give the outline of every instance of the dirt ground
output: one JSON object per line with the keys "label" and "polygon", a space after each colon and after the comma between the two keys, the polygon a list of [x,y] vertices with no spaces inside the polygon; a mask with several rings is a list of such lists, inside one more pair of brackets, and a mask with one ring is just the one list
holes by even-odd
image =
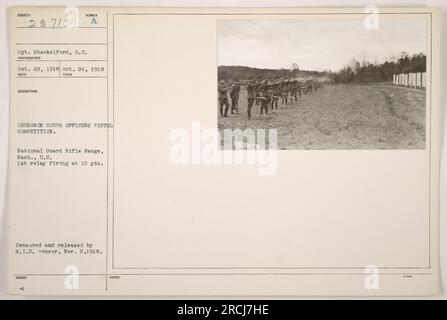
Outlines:
{"label": "dirt ground", "polygon": [[279,109],[274,113],[269,109],[269,115],[260,115],[259,105],[254,105],[252,111],[252,120],[247,120],[247,104],[246,91],[243,87],[240,93],[238,114],[229,114],[228,118],[218,116],[218,124],[219,130],[222,136],[223,129],[267,129],[276,128],[278,133],[278,148],[283,150],[306,149],[425,149],[425,131],[426,105],[425,90],[397,87],[390,83],[365,85],[329,85],[312,94],[305,95],[299,100],[284,106],[279,103]]}

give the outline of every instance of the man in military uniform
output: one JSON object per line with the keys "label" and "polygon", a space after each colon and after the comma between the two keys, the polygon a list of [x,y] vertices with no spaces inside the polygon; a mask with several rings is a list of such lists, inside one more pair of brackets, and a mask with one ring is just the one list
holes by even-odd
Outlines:
{"label": "man in military uniform", "polygon": [[267,80],[266,87],[266,100],[265,111],[266,115],[268,112],[268,108],[269,104],[273,101],[274,91],[274,85],[272,80]]}
{"label": "man in military uniform", "polygon": [[261,82],[260,80],[256,78],[255,90],[256,96],[256,102],[255,100],[256,105],[259,105],[260,101],[261,94],[260,89],[262,80]]}
{"label": "man in military uniform", "polygon": [[301,81],[297,80],[296,85],[297,97],[298,95],[299,99],[301,99],[303,91],[303,83]]}
{"label": "man in military uniform", "polygon": [[261,115],[264,114],[264,109],[266,115],[268,112],[268,100],[269,102],[268,95],[268,91],[267,93],[268,85],[268,81],[266,80],[262,80],[264,81],[261,81],[259,88],[260,95],[259,96],[260,104],[261,102],[260,113]]}
{"label": "man in military uniform", "polygon": [[297,92],[296,81],[295,79],[291,79],[290,82],[290,100],[293,101],[297,101]]}
{"label": "man in military uniform", "polygon": [[[218,86],[218,96],[220,111],[220,115],[224,117],[228,117],[227,113],[229,108],[228,93],[229,88],[225,80],[220,80]],[[223,107],[225,106],[225,112],[223,108]]]}
{"label": "man in military uniform", "polygon": [[288,97],[290,89],[288,79],[284,79],[282,83],[281,89],[282,93],[282,104],[285,105],[288,103]]}
{"label": "man in military uniform", "polygon": [[309,93],[313,93],[313,84],[312,80],[307,80],[306,83],[306,92]]}
{"label": "man in military uniform", "polygon": [[255,80],[253,76],[250,76],[247,85],[247,95],[248,103],[247,107],[248,119],[252,118],[251,117],[251,110],[255,101],[256,97],[256,87],[257,85]]}
{"label": "man in military uniform", "polygon": [[273,91],[272,102],[271,106],[272,110],[277,110],[278,108],[278,101],[281,95],[281,83],[279,79],[276,79],[273,83]]}
{"label": "man in military uniform", "polygon": [[313,87],[313,91],[316,92],[318,91],[317,82],[315,81],[312,82]]}
{"label": "man in military uniform", "polygon": [[238,81],[234,81],[230,90],[231,104],[231,113],[238,112],[238,104],[240,89],[240,85]]}

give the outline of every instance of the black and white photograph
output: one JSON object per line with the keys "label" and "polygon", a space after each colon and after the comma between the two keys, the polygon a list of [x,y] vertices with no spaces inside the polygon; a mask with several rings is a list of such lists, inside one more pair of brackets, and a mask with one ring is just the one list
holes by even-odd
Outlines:
{"label": "black and white photograph", "polygon": [[447,298],[446,171],[446,48],[443,36],[447,31],[447,4],[426,3],[420,0],[389,3],[385,1],[271,1],[263,3],[157,3],[135,6],[117,2],[93,6],[75,5],[24,5],[18,0],[7,0],[0,8],[4,17],[0,50],[0,86],[5,94],[0,95],[0,300],[39,299],[166,299],[173,303],[159,303],[162,318],[185,319],[286,319],[302,310],[290,301],[316,299],[443,299]]}
{"label": "black and white photograph", "polygon": [[223,141],[223,129],[277,129],[278,150],[327,149],[425,149],[426,133],[426,90],[428,81],[426,72],[427,56],[427,23],[425,15],[383,15],[372,17],[358,16],[299,17],[294,19],[253,19],[241,20],[223,19],[218,22],[218,126]]}

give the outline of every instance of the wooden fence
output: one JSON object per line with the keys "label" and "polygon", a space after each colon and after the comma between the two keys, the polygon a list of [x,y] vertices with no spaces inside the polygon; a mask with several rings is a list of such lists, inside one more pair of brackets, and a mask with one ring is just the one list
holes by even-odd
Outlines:
{"label": "wooden fence", "polygon": [[417,73],[408,73],[394,74],[393,77],[393,82],[395,85],[408,87],[411,88],[426,88],[426,72],[421,72]]}

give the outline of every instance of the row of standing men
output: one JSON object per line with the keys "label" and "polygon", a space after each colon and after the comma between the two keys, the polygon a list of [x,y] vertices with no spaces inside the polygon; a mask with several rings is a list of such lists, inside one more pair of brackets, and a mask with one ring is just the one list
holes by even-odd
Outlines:
{"label": "row of standing men", "polygon": [[[286,78],[266,79],[262,80],[252,76],[248,80],[246,87],[247,91],[247,111],[248,119],[251,119],[251,111],[254,104],[260,105],[260,114],[268,113],[269,105],[272,111],[278,109],[278,103],[280,100],[285,109],[287,102],[297,101],[302,95],[315,92],[322,87],[322,83],[311,80],[302,80],[295,78]],[[241,86],[240,80],[220,80],[218,86],[218,95],[219,99],[220,115],[224,117],[228,117],[228,113],[231,101],[231,113],[238,113],[238,103]]]}

